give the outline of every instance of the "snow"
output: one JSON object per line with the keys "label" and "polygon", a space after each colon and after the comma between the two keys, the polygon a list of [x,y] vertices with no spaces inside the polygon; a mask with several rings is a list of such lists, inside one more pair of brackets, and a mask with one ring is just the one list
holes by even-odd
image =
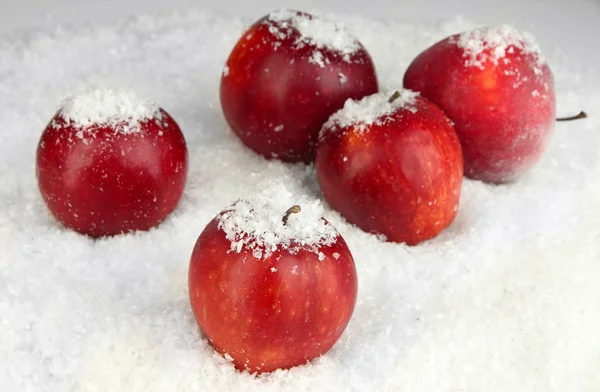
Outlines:
{"label": "snow", "polygon": [[313,52],[313,53],[309,59],[309,63],[315,64],[322,68],[326,67],[325,66],[325,63],[323,54],[319,51],[317,50]]}
{"label": "snow", "polygon": [[[231,251],[239,252],[243,249],[251,249],[255,258],[260,259],[268,257],[277,250],[287,250],[294,255],[301,248],[310,249],[316,254],[323,254],[318,249],[323,245],[330,245],[336,242],[339,234],[335,228],[323,219],[323,209],[321,201],[308,198],[307,196],[297,196],[297,190],[287,186],[282,182],[268,181],[259,185],[252,195],[243,197],[219,216],[219,228],[225,232],[227,238],[231,243]],[[294,206],[300,206],[299,212],[287,214],[287,211]],[[285,223],[282,218],[287,215],[288,217]]]}
{"label": "snow", "polygon": [[[0,266],[0,392],[193,391],[442,391],[595,391],[600,383],[600,284],[600,224],[600,132],[600,96],[597,73],[585,71],[545,47],[556,81],[559,115],[588,111],[589,119],[558,124],[542,160],[534,170],[516,183],[497,187],[465,179],[457,220],[438,237],[417,247],[382,242],[376,237],[358,230],[325,205],[323,215],[343,236],[355,258],[359,281],[358,305],[347,329],[332,351],[308,365],[258,378],[234,370],[230,362],[215,353],[199,331],[190,309],[187,287],[188,260],[197,237],[210,220],[241,197],[251,196],[263,178],[287,183],[296,194],[313,201],[321,199],[313,167],[266,161],[243,146],[227,127],[220,110],[218,88],[224,61],[250,21],[197,12],[142,17],[107,26],[60,27],[52,31],[15,32],[0,36]],[[88,85],[125,85],[144,96],[150,96],[171,114],[184,131],[190,154],[188,183],[180,206],[164,223],[150,231],[94,240],[60,227],[51,217],[39,196],[34,173],[35,149],[42,131],[65,96]],[[426,47],[456,32],[474,27],[464,19],[429,25],[375,21],[356,16],[330,16],[350,27],[373,56],[383,90],[402,85],[403,69]]]}
{"label": "snow", "polygon": [[147,98],[143,98],[134,91],[120,87],[116,88],[92,86],[66,99],[59,110],[59,115],[75,128],[88,128],[94,125],[113,127],[117,131],[125,134],[139,131],[140,122],[152,119],[160,119],[161,115],[158,106]]}
{"label": "snow", "polygon": [[[336,23],[320,16],[311,16],[294,10],[282,9],[269,14],[266,22],[270,25],[269,30],[274,36],[281,40],[287,39],[296,31],[299,35],[295,43],[299,47],[309,45],[318,49],[326,48],[342,55],[344,60],[350,62],[350,56],[359,50],[361,46],[355,37],[346,30],[344,24],[340,23]],[[311,58],[313,63],[323,67],[323,55],[317,49]]]}
{"label": "snow", "polygon": [[460,48],[464,49],[464,55],[467,59],[466,66],[475,66],[483,69],[485,62],[490,61],[497,65],[501,59],[505,59],[507,53],[512,53],[516,47],[526,54],[532,55],[535,60],[536,70],[541,73],[540,67],[544,65],[546,61],[537,42],[531,34],[526,32],[522,33],[512,26],[506,25],[494,27],[482,27],[465,32],[460,35],[456,43]]}
{"label": "snow", "polygon": [[[349,99],[345,102],[344,107],[332,115],[323,127],[322,132],[328,132],[354,126],[361,130],[365,130],[369,125],[385,123],[389,119],[391,114],[401,108],[414,112],[416,111],[415,105],[415,99],[419,94],[407,89],[387,89],[386,91],[371,95],[358,100]],[[400,96],[391,102],[390,99],[396,92],[400,92]]]}

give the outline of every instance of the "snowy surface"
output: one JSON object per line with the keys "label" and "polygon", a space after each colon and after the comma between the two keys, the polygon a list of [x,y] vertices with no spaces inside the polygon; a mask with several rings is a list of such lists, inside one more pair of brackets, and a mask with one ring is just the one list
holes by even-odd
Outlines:
{"label": "snowy surface", "polygon": [[[306,366],[257,378],[235,371],[229,362],[216,355],[199,333],[187,299],[187,270],[192,247],[201,230],[216,214],[241,196],[248,195],[260,180],[283,178],[308,198],[320,198],[312,167],[265,161],[244,147],[227,128],[218,104],[218,83],[226,57],[245,27],[252,22],[200,13],[141,18],[110,26],[72,29],[58,28],[50,32],[8,33],[0,37],[0,283],[0,390],[4,392],[37,391],[522,391],[596,391],[600,383],[600,224],[600,116],[600,93],[589,80],[598,76],[579,73],[579,67],[554,55],[554,48],[543,48],[557,81],[558,114],[565,115],[584,109],[592,116],[583,122],[559,123],[546,153],[537,168],[515,184],[496,187],[465,179],[457,221],[437,238],[417,247],[386,243],[345,223],[337,214],[326,207],[324,216],[341,232],[353,253],[359,277],[359,297],[354,316],[339,343],[326,355]],[[34,170],[34,154],[39,135],[65,97],[91,83],[123,84],[151,97],[177,120],[186,136],[190,153],[190,175],[181,206],[156,230],[94,241],[60,227],[52,220],[37,191]],[[340,18],[372,54],[383,89],[399,86],[408,63],[429,44],[473,26],[460,19],[440,25],[392,24],[348,16]]]}

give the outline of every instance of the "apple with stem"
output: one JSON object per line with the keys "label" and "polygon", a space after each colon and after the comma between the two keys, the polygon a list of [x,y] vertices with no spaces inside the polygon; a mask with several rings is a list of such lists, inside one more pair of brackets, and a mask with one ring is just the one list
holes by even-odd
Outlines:
{"label": "apple with stem", "polygon": [[371,57],[363,46],[341,26],[303,12],[288,10],[281,10],[268,15],[258,21],[244,33],[229,56],[221,78],[220,97],[224,116],[233,131],[248,147],[267,158],[275,158],[289,162],[312,162],[318,132],[324,122],[350,98],[356,99],[378,92],[377,78]]}
{"label": "apple with stem", "polygon": [[382,93],[367,97],[357,102],[348,100],[342,110],[332,116],[322,129],[317,147],[316,160],[317,177],[322,191],[329,204],[349,221],[367,232],[384,235],[387,240],[415,245],[436,236],[453,221],[457,213],[463,173],[463,160],[459,141],[451,122],[437,106],[412,91],[405,90],[390,94]]}
{"label": "apple with stem", "polygon": [[202,331],[217,351],[232,361],[237,369],[260,373],[301,365],[327,352],[337,341],[351,318],[357,297],[357,278],[353,258],[343,238],[321,215],[322,208],[319,202],[293,197],[281,186],[272,186],[251,198],[241,200],[222,212],[209,223],[199,237],[192,254],[189,271],[189,292],[192,309]]}
{"label": "apple with stem", "polygon": [[43,132],[37,148],[36,174],[41,195],[53,216],[66,227],[93,237],[108,236],[139,230],[147,230],[163,221],[176,207],[182,195],[187,175],[187,150],[184,137],[177,124],[169,114],[155,104],[128,90],[93,87],[67,99]]}
{"label": "apple with stem", "polygon": [[543,153],[553,129],[555,118],[555,96],[552,72],[531,35],[520,32],[508,25],[494,28],[481,28],[446,38],[422,52],[409,66],[404,77],[404,87],[418,92],[441,108],[454,123],[463,149],[466,176],[491,183],[504,183],[514,180],[533,167]]}

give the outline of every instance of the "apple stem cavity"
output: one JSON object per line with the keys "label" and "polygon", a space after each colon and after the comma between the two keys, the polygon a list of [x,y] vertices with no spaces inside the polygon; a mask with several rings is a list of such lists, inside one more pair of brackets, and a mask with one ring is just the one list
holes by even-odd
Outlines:
{"label": "apple stem cavity", "polygon": [[301,211],[301,207],[298,205],[294,205],[287,210],[282,218],[282,221],[284,225],[287,225],[290,215],[294,213],[298,213]]}
{"label": "apple stem cavity", "polygon": [[401,95],[401,93],[398,89],[397,92],[396,90],[390,98],[389,97],[388,103],[390,103],[390,104],[397,100]]}
{"label": "apple stem cavity", "polygon": [[556,121],[571,121],[576,120],[583,119],[588,117],[587,113],[583,111],[580,112],[580,113],[574,116],[558,118],[557,117]]}

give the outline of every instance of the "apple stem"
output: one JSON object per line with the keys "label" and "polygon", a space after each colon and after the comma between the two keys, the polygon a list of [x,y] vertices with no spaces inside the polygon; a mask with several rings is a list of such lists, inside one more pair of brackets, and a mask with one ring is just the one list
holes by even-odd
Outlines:
{"label": "apple stem", "polygon": [[398,89],[397,92],[396,90],[390,98],[389,97],[388,103],[390,103],[390,104],[397,100],[401,95],[401,93]]}
{"label": "apple stem", "polygon": [[587,118],[588,116],[586,112],[582,111],[580,113],[574,116],[559,118],[556,119],[556,121],[570,121]]}
{"label": "apple stem", "polygon": [[295,205],[291,207],[285,212],[285,213],[282,219],[283,224],[286,225],[287,225],[289,217],[292,213],[298,213],[301,211],[301,207],[299,205]]}

